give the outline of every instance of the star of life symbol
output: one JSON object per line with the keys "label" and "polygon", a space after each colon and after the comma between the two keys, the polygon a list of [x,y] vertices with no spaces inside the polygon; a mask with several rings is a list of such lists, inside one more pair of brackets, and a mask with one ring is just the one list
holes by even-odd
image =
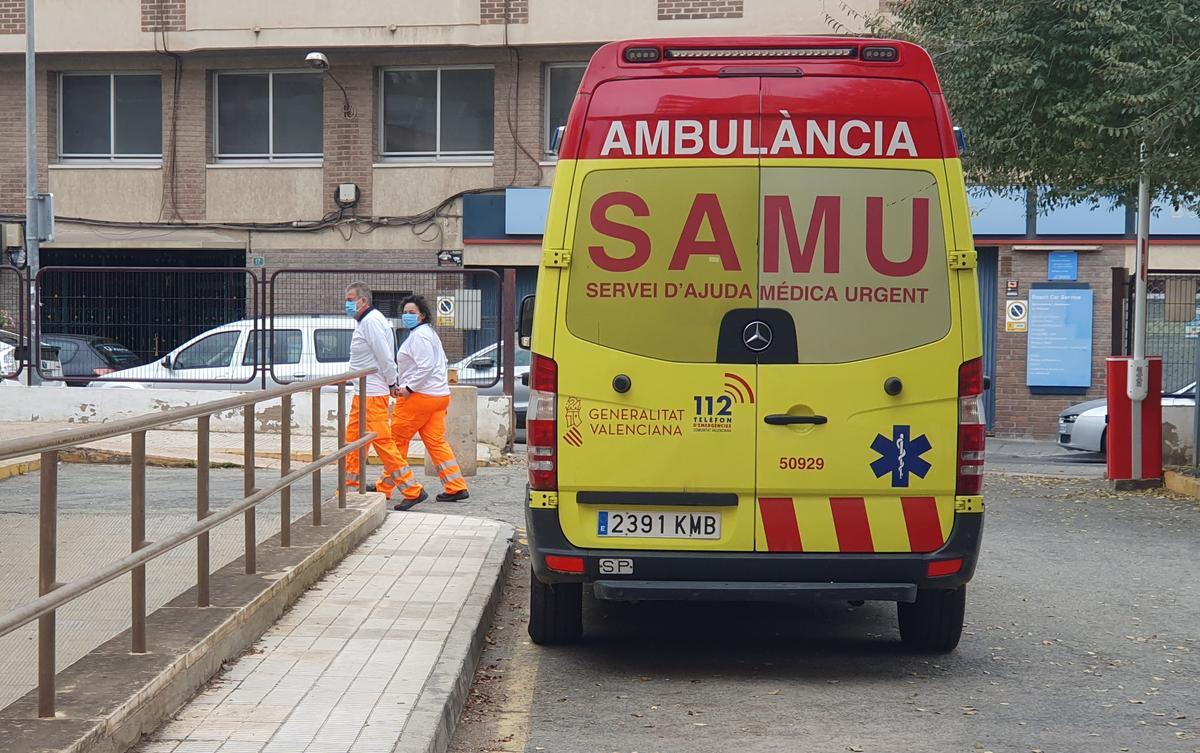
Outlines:
{"label": "star of life symbol", "polygon": [[931,468],[931,464],[920,457],[931,449],[931,444],[925,434],[912,438],[908,425],[895,425],[890,439],[878,433],[870,448],[881,456],[870,465],[877,479],[891,472],[891,483],[894,488],[908,488],[910,473],[924,479]]}

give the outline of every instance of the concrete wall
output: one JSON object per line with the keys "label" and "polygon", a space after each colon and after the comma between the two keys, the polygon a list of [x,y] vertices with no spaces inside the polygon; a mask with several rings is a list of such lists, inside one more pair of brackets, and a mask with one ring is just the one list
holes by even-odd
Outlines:
{"label": "concrete wall", "polygon": [[[69,389],[4,385],[0,390],[0,422],[27,422],[59,425],[63,423],[78,424],[102,423],[131,418],[175,408],[191,406],[231,396],[232,392],[220,390],[138,389]],[[506,445],[511,422],[510,399],[503,396],[484,396],[477,401],[477,442],[499,449]],[[279,432],[281,409],[278,400],[262,402],[256,408],[257,431]],[[306,434],[312,424],[311,401],[305,396],[293,399],[292,428]],[[212,431],[241,432],[243,428],[242,411],[238,409],[214,415],[211,422]],[[332,392],[322,395],[322,422],[327,434],[337,423],[337,394]],[[195,426],[194,420],[170,427],[191,432]]]}
{"label": "concrete wall", "polygon": [[245,167],[228,165],[208,166],[206,191],[207,201],[207,218],[216,221],[263,222],[297,220],[318,220],[323,214],[322,187],[322,169],[318,166],[303,167],[290,165]]}
{"label": "concrete wall", "polygon": [[[114,51],[154,51],[157,32],[170,32],[170,49],[181,52],[221,49],[300,47],[427,46],[495,46],[508,38],[519,44],[550,44],[570,42],[597,42],[624,38],[721,34],[732,30],[721,21],[737,21],[735,33],[747,35],[829,33],[826,12],[854,27],[857,23],[840,1],[754,0],[565,0],[443,0],[433,3],[416,0],[356,0],[338,7],[333,19],[327,3],[309,0],[38,0],[38,50],[49,52]],[[0,53],[15,53],[24,50],[22,0],[1,0],[0,5]],[[878,10],[878,0],[845,0],[845,4],[859,13]]]}
{"label": "concrete wall", "polygon": [[51,165],[49,172],[49,190],[55,195],[56,213],[64,216],[101,218],[113,220],[154,222],[159,220],[163,189],[162,168],[158,164],[146,167],[117,167],[109,165],[98,167],[67,165]]}

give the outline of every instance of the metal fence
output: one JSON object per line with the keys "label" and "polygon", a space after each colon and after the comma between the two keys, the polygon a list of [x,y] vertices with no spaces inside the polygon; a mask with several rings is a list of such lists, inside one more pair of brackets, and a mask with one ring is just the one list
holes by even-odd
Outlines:
{"label": "metal fence", "polygon": [[28,288],[27,279],[17,268],[9,266],[0,266],[0,379],[16,379],[22,371],[27,360],[26,350],[22,345],[28,345],[28,339],[26,322],[28,318],[27,292]]}
{"label": "metal fence", "polygon": [[[501,287],[501,277],[491,270],[349,270],[282,269],[269,277],[267,317],[271,331],[270,339],[277,354],[314,326],[313,369],[331,361],[348,361],[353,321],[343,314],[345,288],[352,282],[363,282],[372,289],[373,305],[393,322],[397,348],[407,335],[400,322],[403,300],[412,295],[422,296],[428,303],[448,360],[459,382],[484,387],[495,386],[504,370],[501,342],[502,301],[499,295],[485,302],[482,288],[486,282]],[[291,378],[298,363],[285,363],[285,358],[271,357],[269,370],[273,379],[284,383]],[[323,315],[315,312],[338,312]]]}
{"label": "metal fence", "polygon": [[[136,654],[147,653],[146,564],[193,539],[197,541],[197,607],[210,606],[209,531],[241,514],[244,520],[244,571],[249,574],[257,572],[256,506],[279,494],[281,509],[280,547],[291,547],[291,484],[312,476],[312,526],[322,525],[321,468],[337,462],[337,507],[347,506],[345,457],[357,451],[360,467],[365,467],[366,447],[376,436],[366,430],[366,411],[359,412],[359,440],[346,443],[346,380],[358,379],[362,391],[368,371],[359,371],[236,396],[191,407],[160,411],[142,417],[69,429],[0,443],[0,460],[40,454],[40,494],[38,566],[38,598],[0,617],[0,637],[36,620],[38,624],[38,707],[40,718],[55,717],[56,611],[74,600],[125,574],[131,574],[131,651]],[[88,575],[66,583],[58,582],[58,464],[60,451],[95,441],[125,435],[131,435],[130,526],[130,554],[122,559],[95,567]],[[196,523],[157,542],[146,541],[146,431],[197,418],[196,483]],[[244,498],[222,510],[210,510],[210,423],[212,416],[238,409],[243,410],[244,472]],[[259,488],[255,470],[256,403],[280,398],[281,463],[279,480]],[[291,470],[292,396],[309,391],[313,399],[312,461],[295,470]],[[321,456],[321,388],[331,385],[338,386],[338,450]]]}
{"label": "metal fence", "polygon": [[[85,383],[100,376],[113,381],[180,382],[235,385],[252,383],[258,374],[258,361],[233,358],[261,326],[263,285],[251,271],[241,268],[45,267],[37,274],[38,330],[43,341],[59,347],[65,380],[72,384]],[[182,358],[165,359],[175,348],[200,335],[225,325],[226,333],[207,338]],[[115,372],[143,366],[134,376],[124,377]],[[43,379],[57,378],[42,372]]]}
{"label": "metal fence", "polygon": [[[399,323],[403,299],[412,294],[427,299],[450,364],[460,382],[486,388],[496,385],[506,370],[501,334],[504,281],[492,270],[346,270],[284,269],[267,276],[241,267],[206,268],[53,266],[41,269],[34,283],[39,313],[34,327],[45,345],[57,348],[63,372],[38,364],[40,378],[79,386],[136,383],[148,386],[187,385],[196,388],[248,389],[329,376],[348,369],[350,342],[355,324],[343,311],[344,292],[349,282],[362,281],[373,289],[375,306],[394,322],[397,347],[407,335]],[[28,337],[27,304],[22,291],[28,289],[16,269],[0,270],[0,308],[14,310],[15,335]],[[22,364],[17,350],[16,371]]]}
{"label": "metal fence", "polygon": [[[1183,390],[1196,381],[1200,358],[1200,274],[1181,272],[1154,272],[1147,276],[1147,330],[1146,351],[1147,355],[1160,355],[1163,360],[1163,393],[1167,394]],[[1134,286],[1131,282],[1126,285],[1125,326],[1125,353],[1131,353],[1133,298]]]}

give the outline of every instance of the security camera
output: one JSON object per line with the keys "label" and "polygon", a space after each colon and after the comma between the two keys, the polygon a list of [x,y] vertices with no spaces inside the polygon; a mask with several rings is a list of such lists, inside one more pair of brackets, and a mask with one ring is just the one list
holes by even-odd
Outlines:
{"label": "security camera", "polygon": [[328,70],[330,66],[328,59],[322,52],[310,52],[305,59],[306,61],[312,68],[323,71]]}

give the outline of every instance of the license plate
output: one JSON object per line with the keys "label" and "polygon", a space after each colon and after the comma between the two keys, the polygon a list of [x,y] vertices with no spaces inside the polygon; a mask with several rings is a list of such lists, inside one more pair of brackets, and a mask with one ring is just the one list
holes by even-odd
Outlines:
{"label": "license plate", "polygon": [[706,539],[719,539],[721,518],[718,513],[699,513],[644,511],[635,512],[599,511],[597,533],[602,537],[677,538]]}

